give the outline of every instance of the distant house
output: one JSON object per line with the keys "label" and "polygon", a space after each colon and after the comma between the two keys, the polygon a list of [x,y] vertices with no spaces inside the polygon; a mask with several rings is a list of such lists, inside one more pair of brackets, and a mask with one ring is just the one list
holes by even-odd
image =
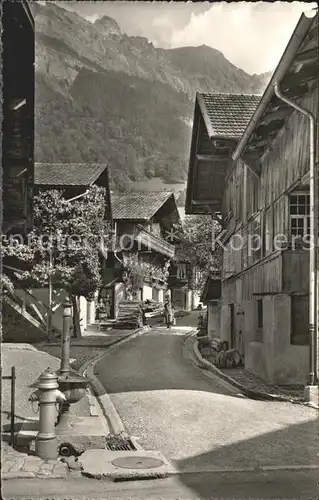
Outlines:
{"label": "distant house", "polygon": [[37,192],[45,190],[54,189],[61,190],[65,198],[72,198],[83,194],[90,186],[95,185],[105,188],[105,215],[107,219],[112,219],[111,210],[109,182],[108,168],[106,164],[74,163],[35,163],[34,170],[34,191]]}
{"label": "distant house", "polygon": [[[260,100],[261,96],[256,95],[197,93],[195,102],[195,106],[186,195],[185,211],[189,216],[198,214],[209,215],[223,227],[226,223],[222,218],[223,193],[225,182],[226,173],[231,169],[232,161],[231,155]],[[208,314],[214,324],[209,329],[220,333],[220,303],[208,307]],[[201,299],[208,305],[209,295],[212,285],[212,280],[208,277]]]}
{"label": "distant house", "polygon": [[223,192],[226,172],[230,170],[232,163],[231,154],[242,135],[248,123],[260,100],[259,95],[198,93],[196,96],[189,166],[185,208],[186,214],[210,214],[214,217],[222,212]]}
{"label": "distant house", "polygon": [[[194,295],[193,291],[190,286],[190,281],[192,274],[192,270],[190,262],[180,261],[177,256],[172,261],[169,271],[168,284],[169,288],[171,291],[171,296],[172,302],[176,310],[191,310],[194,305]],[[178,242],[176,242],[175,245],[176,250],[178,250]]]}
{"label": "distant house", "polygon": [[151,270],[138,290],[134,290],[135,298],[145,301],[147,299],[163,302],[164,297],[165,281],[162,273],[168,266],[175,253],[174,240],[172,236],[175,224],[180,223],[179,214],[174,195],[171,191],[161,191],[157,192],[137,192],[120,195],[112,195],[112,210],[114,225],[114,239],[115,243],[106,265],[104,282],[109,284],[103,293],[111,296],[113,316],[117,315],[118,301],[125,297],[127,292],[123,280],[123,270],[131,255],[137,255],[139,264],[149,266]]}
{"label": "distant house", "polygon": [[[252,97],[250,110],[236,137],[236,142],[225,151],[223,160],[217,160],[213,140],[207,141],[207,129],[194,135],[190,164],[186,213],[211,213],[220,220],[224,231],[221,242],[223,246],[221,316],[221,336],[245,356],[245,368],[269,381],[280,384],[304,384],[318,375],[318,361],[309,362],[309,293],[312,289],[309,280],[309,251],[303,243],[310,234],[310,160],[311,156],[318,170],[318,126],[311,154],[309,118],[299,108],[313,114],[314,121],[318,123],[318,81],[317,64],[318,42],[318,13],[313,19],[302,15],[281,59],[261,99]],[[231,112],[232,96],[223,109],[217,109],[221,124]],[[207,146],[207,154],[215,157],[200,162],[197,157],[202,151],[203,140]],[[316,358],[318,351],[318,334],[317,339],[311,343],[312,361]],[[197,103],[194,126],[198,128],[202,109]],[[238,105],[236,116],[236,123],[241,110]]]}
{"label": "distant house", "polygon": [[220,310],[221,288],[221,280],[220,273],[216,272],[215,274],[212,274],[207,277],[200,299],[203,304],[207,306],[207,330],[208,336],[212,338],[220,336]]}

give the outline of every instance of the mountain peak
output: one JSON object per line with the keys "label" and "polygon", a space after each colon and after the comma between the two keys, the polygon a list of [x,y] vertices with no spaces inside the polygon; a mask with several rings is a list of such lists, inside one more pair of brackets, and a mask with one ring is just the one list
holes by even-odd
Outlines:
{"label": "mountain peak", "polygon": [[117,36],[121,37],[122,33],[119,26],[116,21],[112,18],[106,15],[102,16],[104,17],[99,18],[95,21],[94,25],[99,31],[105,35]]}

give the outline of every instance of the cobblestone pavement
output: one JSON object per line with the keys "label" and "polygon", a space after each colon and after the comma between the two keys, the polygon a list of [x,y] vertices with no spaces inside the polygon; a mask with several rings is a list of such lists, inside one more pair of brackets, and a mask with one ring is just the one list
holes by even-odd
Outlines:
{"label": "cobblestone pavement", "polygon": [[[56,371],[60,365],[60,344],[53,344],[45,342],[32,344],[8,343],[2,343],[2,366],[4,374],[9,374],[11,366],[16,366],[16,404],[15,419],[17,426],[24,421],[35,417],[35,410],[28,400],[29,394],[36,389],[29,387],[35,381],[42,371],[49,366]],[[60,461],[50,461],[46,462],[35,456],[25,454],[13,449],[7,443],[3,441],[1,453],[1,470],[2,478],[45,478],[49,477],[60,478],[65,478],[69,467]],[[86,362],[102,354],[109,345],[132,333],[132,331],[122,331],[108,332],[105,336],[93,335],[87,336],[81,339],[73,339],[71,347],[71,367],[77,370]],[[2,391],[1,414],[2,432],[8,432],[10,425],[10,383],[3,383]],[[85,396],[81,401],[72,405],[72,415],[90,416],[89,396]]]}
{"label": "cobblestone pavement", "polygon": [[[78,370],[85,362],[97,357],[105,351],[105,349],[116,341],[120,340],[133,333],[133,330],[111,330],[102,335],[93,333],[91,336],[87,331],[81,339],[71,339],[70,364],[73,369]],[[38,350],[43,351],[55,357],[59,358],[61,349],[60,343],[52,343],[42,342],[34,345]]]}
{"label": "cobblestone pavement", "polygon": [[[304,401],[304,391],[303,387],[286,387],[273,385],[265,381],[261,378],[247,371],[246,372],[242,366],[237,368],[220,369],[221,372],[230,377],[236,382],[242,385],[247,389],[258,392],[260,392],[275,396],[281,396],[289,398],[293,402],[300,402]],[[201,353],[204,359],[213,364],[214,358],[206,350],[202,349]]]}
{"label": "cobblestone pavement", "polygon": [[39,457],[22,453],[14,449],[6,443],[2,441],[1,446],[1,480],[12,479],[44,478],[66,479],[68,474],[68,465],[58,460],[51,460],[45,461],[40,458]]}

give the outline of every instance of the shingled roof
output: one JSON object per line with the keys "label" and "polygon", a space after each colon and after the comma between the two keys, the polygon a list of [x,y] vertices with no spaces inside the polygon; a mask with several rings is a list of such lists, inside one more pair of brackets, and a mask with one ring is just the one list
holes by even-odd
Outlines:
{"label": "shingled roof", "polygon": [[250,120],[261,98],[261,95],[247,94],[225,94],[203,93],[197,93],[197,99],[207,130],[209,136],[222,139],[239,139],[242,135]]}
{"label": "shingled roof", "polygon": [[113,218],[115,220],[125,219],[128,220],[150,220],[156,213],[173,194],[172,191],[153,191],[151,192],[137,192],[121,195],[112,195],[111,198]]}
{"label": "shingled roof", "polygon": [[107,164],[67,163],[35,163],[34,176],[34,185],[57,186],[89,186],[96,181],[103,171],[107,168]]}

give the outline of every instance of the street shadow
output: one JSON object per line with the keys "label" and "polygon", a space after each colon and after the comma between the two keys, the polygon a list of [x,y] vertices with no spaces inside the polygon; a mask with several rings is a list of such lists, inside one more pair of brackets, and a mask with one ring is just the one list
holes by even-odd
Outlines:
{"label": "street shadow", "polygon": [[[234,443],[226,443],[205,453],[174,461],[174,467],[186,473],[179,476],[181,482],[193,490],[197,497],[204,498],[211,498],[211,493],[207,489],[207,480],[199,480],[198,474],[187,474],[186,471],[207,471],[217,469],[238,469],[253,468],[257,470],[247,473],[248,481],[242,481],[240,474],[231,473],[236,478],[233,482],[233,487],[230,492],[230,484],[219,483],[214,485],[214,497],[248,498],[246,496],[250,490],[252,495],[258,492],[262,498],[262,493],[267,493],[267,498],[282,498],[283,493],[287,497],[300,498],[297,489],[298,484],[294,484],[290,477],[291,484],[283,483],[280,478],[284,468],[288,466],[294,466],[293,476],[304,466],[308,466],[308,473],[311,473],[311,467],[319,466],[318,420],[291,425],[282,429],[260,435]],[[278,479],[278,485],[272,484],[264,471],[266,482],[264,491],[253,491],[248,489],[254,481],[254,475],[264,467],[270,466],[269,474],[276,472]],[[317,498],[318,491],[317,481],[313,478],[313,485],[308,482],[300,491],[307,496],[306,486],[310,488],[308,498]],[[312,477],[318,478],[318,471],[312,470]],[[278,471],[270,471],[273,466]],[[215,477],[210,471],[210,476]]]}

